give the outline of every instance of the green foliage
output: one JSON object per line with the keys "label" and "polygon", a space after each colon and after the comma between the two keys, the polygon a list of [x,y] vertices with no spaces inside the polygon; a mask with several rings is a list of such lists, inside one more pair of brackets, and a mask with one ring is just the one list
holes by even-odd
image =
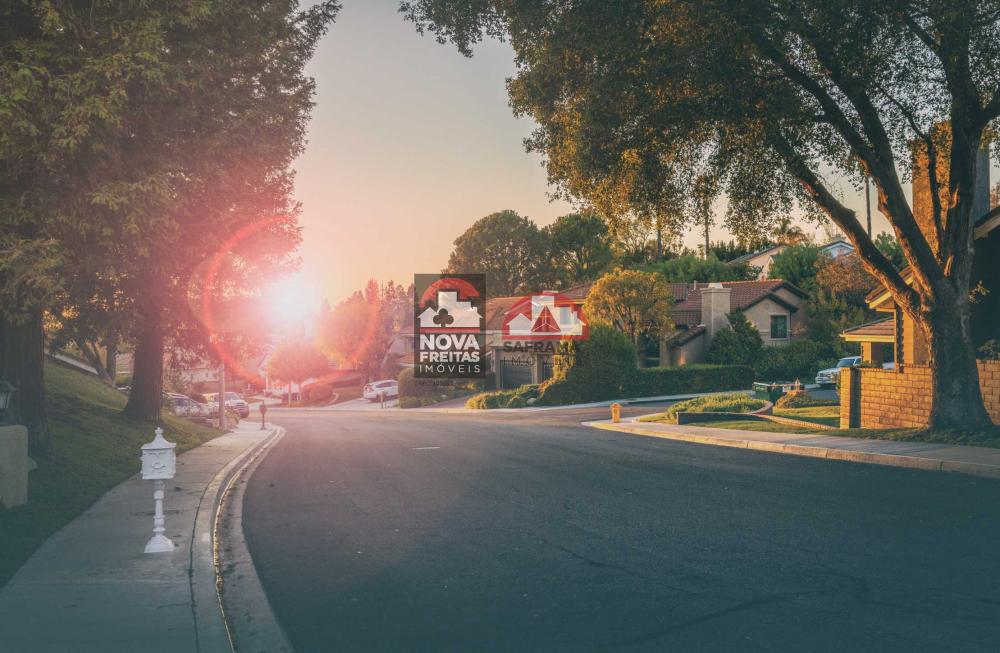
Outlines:
{"label": "green foliage", "polygon": [[588,340],[561,342],[554,358],[553,377],[541,385],[538,403],[553,405],[594,401],[622,397],[630,386],[636,370],[636,349],[620,331],[600,324],[591,326]]}
{"label": "green foliage", "polygon": [[461,273],[483,273],[487,275],[488,290],[491,296],[508,296],[525,294],[546,287],[551,280],[550,262],[546,259],[549,249],[546,232],[542,232],[531,220],[511,210],[506,210],[485,216],[477,221],[454,241],[454,248],[449,258],[446,272]]}
{"label": "green foliage", "polygon": [[764,346],[762,337],[756,328],[742,312],[737,310],[729,314],[729,326],[717,332],[713,338],[705,358],[708,363],[753,366],[759,359]]}
{"label": "green foliage", "polygon": [[539,395],[539,385],[524,385],[517,389],[511,390],[504,390],[480,393],[469,398],[466,403],[467,408],[477,409],[522,408],[529,405],[529,400],[537,399]]}
{"label": "green foliage", "polygon": [[403,368],[397,379],[399,390],[399,404],[401,408],[414,408],[433,404],[463,396],[482,390],[484,380],[474,379],[415,379],[413,367]]}
{"label": "green foliage", "polygon": [[710,243],[709,250],[710,255],[722,261],[727,262],[745,255],[750,254],[775,244],[767,240],[757,240],[744,243],[736,240],[724,241],[719,241]]}
{"label": "green foliage", "polygon": [[673,323],[670,311],[673,301],[672,292],[662,276],[649,272],[617,269],[602,276],[592,287],[584,305],[584,313],[592,324],[602,323],[612,326],[627,337],[638,352],[643,338],[656,339],[673,331]]}
{"label": "green foliage", "polygon": [[811,396],[806,390],[788,393],[781,396],[775,403],[775,408],[789,409],[827,406],[839,406],[839,402],[835,400],[819,399]]}
{"label": "green foliage", "polygon": [[[950,166],[946,210],[931,217],[941,242],[933,252],[915,224],[902,180],[911,172],[929,181],[929,166],[912,166],[917,133],[934,143],[941,124],[957,137],[935,152],[944,161],[972,161],[1000,118],[1000,66],[995,65],[1000,39],[994,3],[983,0],[965,3],[832,2],[828,0],[789,2],[710,1],[546,2],[407,0],[400,8],[407,18],[467,54],[484,37],[508,38],[517,61],[516,76],[506,84],[514,112],[533,118],[538,125],[526,145],[543,156],[550,180],[563,194],[637,218],[672,214],[662,208],[695,202],[700,178],[711,178],[728,200],[725,226],[740,240],[764,235],[797,209],[810,219],[829,218],[861,246],[858,253],[892,281],[890,290],[941,347],[964,353],[962,365],[936,366],[935,391],[962,405],[963,411],[937,401],[929,422],[963,428],[982,428],[989,420],[972,384],[971,346],[959,327],[968,316],[966,303],[941,302],[940,287],[964,297],[969,291],[967,230],[945,227],[971,224],[975,166]],[[881,210],[899,238],[919,283],[901,284],[882,256],[874,256],[858,214],[845,203],[842,193],[868,176],[874,186]],[[811,292],[809,266],[789,264],[772,272]],[[696,216],[684,211],[682,225],[694,226]],[[791,242],[792,229],[782,229],[782,241]]]}
{"label": "green foliage", "polygon": [[306,378],[323,376],[329,369],[329,363],[325,355],[311,342],[301,339],[295,339],[286,341],[277,346],[270,356],[268,363],[268,372],[269,376],[279,381],[288,383],[292,382],[301,384]]}
{"label": "green foliage", "polygon": [[756,277],[756,272],[744,263],[731,265],[711,255],[707,259],[691,253],[685,253],[680,256],[663,262],[656,268],[668,282],[677,283],[710,282],[751,280]]}
{"label": "green foliage", "polygon": [[874,243],[878,250],[887,257],[897,270],[904,268],[907,264],[906,259],[899,241],[891,234],[887,232],[882,232],[875,237]]}
{"label": "green foliage", "polygon": [[817,286],[815,280],[818,270],[817,264],[822,256],[819,247],[809,244],[789,245],[774,258],[769,269],[769,277],[775,279],[783,279],[793,284],[808,294],[814,292]]}
{"label": "green foliage", "polygon": [[318,330],[318,340],[323,350],[346,367],[360,370],[366,380],[372,380],[380,370],[391,345],[394,334],[399,332],[412,308],[412,292],[391,281],[381,285],[371,278],[363,290],[357,291],[330,310],[323,310],[320,316]]}
{"label": "green foliage", "polygon": [[819,370],[830,366],[831,359],[835,359],[838,353],[830,343],[823,343],[804,340],[797,340],[783,346],[765,347],[759,360],[754,364],[757,380],[770,382],[783,381],[790,382],[798,379],[804,383],[811,382]]}
{"label": "green foliage", "polygon": [[611,262],[613,256],[607,224],[599,217],[591,213],[578,214],[574,213],[557,218],[555,222],[543,229],[549,248],[549,265],[555,267],[556,283],[564,288],[591,280],[600,275]]}
{"label": "green foliage", "polygon": [[695,364],[676,367],[644,368],[638,370],[629,389],[628,397],[666,396],[695,393],[749,389],[754,381],[754,372],[752,368],[740,365],[726,365]]}
{"label": "green foliage", "polygon": [[748,367],[733,365],[689,365],[681,367],[670,367],[637,369],[635,365],[635,353],[631,343],[615,330],[601,326],[594,326],[588,340],[561,344],[555,358],[553,378],[540,385],[537,403],[541,405],[560,405],[632,397],[657,396],[749,388],[753,381],[753,370]]}
{"label": "green foliage", "polygon": [[996,339],[992,339],[985,342],[977,351],[978,358],[988,360],[1000,360],[1000,340]]}
{"label": "green foliage", "polygon": [[749,413],[764,407],[767,402],[750,396],[741,392],[734,392],[697,397],[677,403],[671,406],[663,413],[643,418],[642,421],[677,423],[677,413],[684,412],[693,412],[697,413],[714,412]]}

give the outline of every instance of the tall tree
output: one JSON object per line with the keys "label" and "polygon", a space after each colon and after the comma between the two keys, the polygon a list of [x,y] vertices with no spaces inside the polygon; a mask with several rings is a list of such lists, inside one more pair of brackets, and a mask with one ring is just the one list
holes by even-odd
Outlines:
{"label": "tall tree", "polygon": [[643,355],[642,340],[646,338],[656,341],[671,333],[674,327],[670,311],[674,298],[664,278],[656,273],[618,269],[602,276],[593,286],[584,305],[584,312],[587,318],[596,323],[606,323],[622,333],[634,344],[640,363]]}
{"label": "tall tree", "polygon": [[[735,215],[759,227],[795,204],[831,219],[853,243],[866,268],[915,321],[928,344],[932,381],[931,427],[977,429],[990,425],[980,392],[970,325],[970,279],[973,255],[974,191],[978,152],[1000,116],[1000,16],[993,1],[948,2],[896,0],[875,3],[858,0],[650,0],[626,3],[483,0],[470,5],[449,0],[410,0],[400,9],[419,26],[454,42],[464,54],[485,35],[509,38],[517,56],[518,76],[508,84],[515,112],[532,115],[540,125],[530,146],[545,153],[551,178],[573,192],[593,192],[592,180],[619,179],[623,161],[655,161],[641,174],[643,187],[654,186],[693,161],[710,163],[720,177]],[[855,211],[844,204],[823,173],[830,168],[860,184],[867,175],[876,189],[878,208],[892,227],[906,257],[912,283],[878,250]],[[914,172],[928,183],[933,204],[927,216],[915,216],[906,198],[902,175],[910,169],[914,140],[929,164]],[[933,126],[945,124],[950,142],[942,145]],[[948,168],[940,178],[935,167],[940,160]]]}
{"label": "tall tree", "polygon": [[391,281],[381,286],[372,278],[363,291],[357,291],[328,312],[319,326],[319,341],[323,349],[342,364],[361,371],[367,381],[372,380],[382,367],[394,336],[402,327],[413,307],[412,288],[407,290]]}
{"label": "tall tree", "polygon": [[[339,6],[327,1],[300,12],[294,1],[206,3],[193,13],[172,14],[164,32],[169,62],[161,86],[151,89],[132,115],[142,149],[164,154],[156,159],[141,158],[133,170],[146,191],[141,199],[150,209],[139,218],[142,230],[132,244],[136,252],[127,278],[127,293],[135,298],[135,364],[132,389],[124,412],[136,418],[155,419],[159,413],[165,343],[185,335],[195,335],[197,342],[184,344],[208,348],[212,342],[217,357],[226,360],[225,334],[217,329],[210,315],[195,316],[187,309],[191,292],[222,298],[236,295],[261,283],[270,269],[281,268],[300,238],[297,222],[298,207],[292,199],[291,161],[303,150],[305,123],[312,105],[313,82],[302,70]],[[203,329],[187,328],[200,317]],[[198,275],[200,265],[207,265],[207,273]]]}
{"label": "tall tree", "polygon": [[546,259],[548,251],[545,234],[529,219],[511,210],[504,210],[480,219],[454,241],[454,248],[445,271],[451,273],[485,273],[487,290],[491,296],[507,296],[537,291],[552,282],[551,267]]}
{"label": "tall tree", "polygon": [[0,375],[17,385],[20,419],[28,426],[32,453],[43,456],[48,446],[45,412],[43,362],[46,343],[42,317],[46,311],[59,312],[99,293],[95,281],[108,261],[121,260],[113,245],[122,231],[109,212],[104,186],[121,167],[115,146],[129,131],[124,119],[129,97],[161,74],[157,49],[161,8],[154,3],[107,3],[95,6],[66,3],[15,2],[0,6],[0,161]]}
{"label": "tall tree", "polygon": [[601,218],[591,213],[575,213],[559,217],[556,221],[543,230],[547,235],[550,263],[556,270],[556,282],[565,287],[595,279],[610,263],[613,257],[607,225]]}
{"label": "tall tree", "polygon": [[329,367],[328,359],[316,345],[303,339],[294,339],[283,342],[277,346],[268,359],[267,370],[270,377],[285,383],[295,383],[300,387],[305,380],[312,377],[320,377],[328,371]]}

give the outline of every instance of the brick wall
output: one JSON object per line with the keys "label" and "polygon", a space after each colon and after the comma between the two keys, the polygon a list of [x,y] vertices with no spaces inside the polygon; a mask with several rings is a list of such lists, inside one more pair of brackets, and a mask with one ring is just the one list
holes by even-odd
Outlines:
{"label": "brick wall", "polygon": [[[868,428],[923,428],[929,420],[931,375],[929,367],[909,365],[904,367],[902,372],[873,368],[858,368],[843,372],[841,382],[841,428],[857,427]],[[986,407],[994,423],[1000,424],[1000,361],[978,361],[980,385]]]}

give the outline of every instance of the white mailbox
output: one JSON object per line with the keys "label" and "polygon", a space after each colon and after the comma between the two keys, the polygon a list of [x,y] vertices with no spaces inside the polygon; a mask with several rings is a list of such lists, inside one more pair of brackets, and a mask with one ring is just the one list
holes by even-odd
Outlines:
{"label": "white mailbox", "polygon": [[163,509],[164,491],[164,480],[172,479],[176,472],[176,460],[175,443],[168,442],[163,437],[162,428],[156,428],[154,440],[142,446],[142,479],[154,481],[154,496],[155,506],[153,536],[148,542],[145,548],[145,553],[169,552],[175,548],[174,543],[164,535],[165,529],[165,521]]}
{"label": "white mailbox", "polygon": [[173,478],[176,471],[176,455],[175,450],[176,444],[166,441],[163,437],[163,428],[156,428],[154,440],[142,446],[142,480],[164,480]]}

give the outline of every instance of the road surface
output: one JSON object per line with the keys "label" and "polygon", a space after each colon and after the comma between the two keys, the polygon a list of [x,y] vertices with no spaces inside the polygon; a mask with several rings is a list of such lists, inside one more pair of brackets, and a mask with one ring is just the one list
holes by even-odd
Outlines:
{"label": "road surface", "polygon": [[256,566],[276,613],[297,651],[521,651],[804,650],[997,651],[1000,633],[1000,482],[982,478],[804,458],[659,440],[584,428],[580,420],[605,416],[607,408],[513,414],[452,415],[391,411],[385,413],[275,412],[272,418],[289,432],[256,470],[247,489],[244,524]]}

